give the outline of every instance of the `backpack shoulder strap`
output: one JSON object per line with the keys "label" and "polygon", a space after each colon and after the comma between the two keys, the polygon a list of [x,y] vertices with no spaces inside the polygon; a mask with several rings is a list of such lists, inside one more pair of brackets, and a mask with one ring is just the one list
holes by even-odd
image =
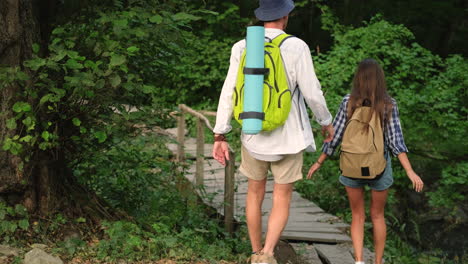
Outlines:
{"label": "backpack shoulder strap", "polygon": [[277,45],[278,47],[282,47],[281,46],[287,39],[295,37],[295,36],[284,33],[282,34],[281,34],[276,37],[271,41],[272,43]]}

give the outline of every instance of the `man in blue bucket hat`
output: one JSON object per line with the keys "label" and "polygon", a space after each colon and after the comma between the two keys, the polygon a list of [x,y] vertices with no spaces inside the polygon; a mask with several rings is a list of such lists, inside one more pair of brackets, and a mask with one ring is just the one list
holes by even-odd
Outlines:
{"label": "man in blue bucket hat", "polygon": [[[332,117],[328,109],[318,80],[315,74],[309,47],[305,42],[296,37],[286,38],[280,48],[281,54],[288,79],[288,83],[292,94],[292,107],[284,125],[272,131],[251,135],[242,134],[241,138],[242,146],[241,163],[239,171],[248,178],[248,188],[246,202],[246,219],[253,252],[250,263],[261,264],[277,264],[274,255],[274,249],[287,223],[294,182],[302,179],[303,151],[316,151],[314,139],[309,119],[307,114],[306,103],[313,112],[317,121],[322,127],[322,133],[326,137],[324,141],[329,142],[333,137]],[[228,144],[224,135],[232,130],[230,123],[233,112],[233,104],[232,99],[235,87],[240,58],[246,45],[244,39],[233,45],[230,61],[230,66],[221,93],[217,113],[216,124],[214,129],[215,139],[213,150],[213,157],[224,165],[229,158]],[[294,2],[290,0],[259,0],[260,7],[255,10],[256,18],[264,23],[265,31],[265,39],[272,39],[283,34],[288,22],[289,14],[294,8]],[[264,244],[262,244],[262,213],[261,209],[265,193],[266,180],[268,171],[272,172],[275,181],[273,193],[273,205],[268,221],[268,226]]]}

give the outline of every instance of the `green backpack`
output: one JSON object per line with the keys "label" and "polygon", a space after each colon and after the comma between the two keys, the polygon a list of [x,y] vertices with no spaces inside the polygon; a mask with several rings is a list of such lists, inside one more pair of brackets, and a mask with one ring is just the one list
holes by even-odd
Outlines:
{"label": "green backpack", "polygon": [[[285,34],[281,34],[272,40],[265,42],[265,68],[269,68],[269,74],[264,76],[263,95],[263,110],[265,117],[262,123],[262,131],[271,131],[283,125],[287,119],[291,108],[292,94],[289,88],[288,79],[280,51],[280,48],[286,39],[293,37],[292,35]],[[244,48],[239,66],[236,84],[233,97],[234,113],[234,117],[242,126],[242,120],[239,115],[243,112],[244,95],[243,97],[244,87],[244,75],[243,71],[245,64],[246,51]]]}

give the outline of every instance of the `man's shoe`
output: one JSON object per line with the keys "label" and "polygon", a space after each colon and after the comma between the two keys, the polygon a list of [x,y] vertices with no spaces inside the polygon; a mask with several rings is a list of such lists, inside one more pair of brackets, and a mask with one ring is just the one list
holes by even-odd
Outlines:
{"label": "man's shoe", "polygon": [[254,264],[278,264],[274,256],[270,256],[263,253],[263,254],[258,255],[257,259],[255,260],[258,261]]}
{"label": "man's shoe", "polygon": [[259,254],[255,252],[253,253],[252,254],[250,258],[250,263],[252,264],[256,264],[260,263],[258,261]]}

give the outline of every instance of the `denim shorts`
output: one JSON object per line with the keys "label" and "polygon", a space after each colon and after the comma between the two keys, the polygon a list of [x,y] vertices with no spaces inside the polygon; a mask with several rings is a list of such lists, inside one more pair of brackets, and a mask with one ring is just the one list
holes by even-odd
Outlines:
{"label": "denim shorts", "polygon": [[341,175],[339,178],[340,183],[348,187],[357,188],[361,188],[367,185],[372,189],[378,191],[383,191],[389,188],[393,183],[393,176],[391,164],[391,158],[389,153],[385,153],[387,164],[382,176],[377,179],[368,180],[364,179],[355,179],[347,177]]}

